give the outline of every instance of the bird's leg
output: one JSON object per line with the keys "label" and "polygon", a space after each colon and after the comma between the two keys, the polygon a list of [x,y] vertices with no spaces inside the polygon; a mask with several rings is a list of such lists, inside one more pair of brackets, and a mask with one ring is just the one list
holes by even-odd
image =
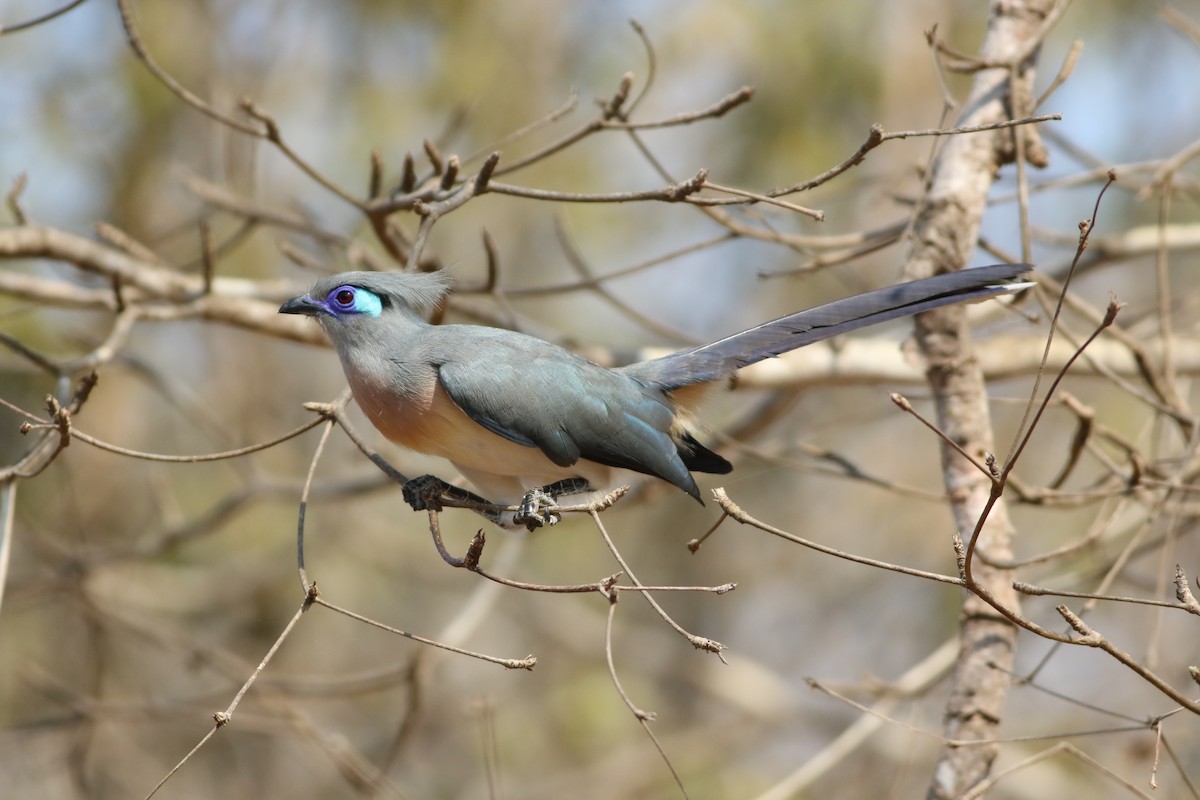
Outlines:
{"label": "bird's leg", "polygon": [[530,531],[545,525],[553,525],[560,521],[561,515],[553,511],[560,497],[594,491],[590,483],[583,478],[569,478],[542,487],[528,490],[512,520],[515,525],[523,525]]}
{"label": "bird's leg", "polygon": [[[547,525],[553,525],[560,521],[561,515],[553,511],[560,497],[594,491],[590,483],[583,478],[570,478],[527,491],[510,523],[501,514],[480,508],[472,508],[478,513],[501,527],[523,526],[531,530]],[[424,475],[407,481],[402,487],[404,500],[415,510],[441,510],[444,502],[450,501],[480,506],[495,505],[488,500],[465,489],[452,485],[433,475]]]}
{"label": "bird's leg", "polygon": [[486,499],[467,490],[450,484],[432,475],[424,475],[407,481],[402,487],[403,498],[415,511],[426,510],[441,511],[445,500],[481,506],[472,510],[501,527],[508,527],[501,513],[483,508],[495,505]]}
{"label": "bird's leg", "polygon": [[448,501],[477,504],[485,506],[492,505],[489,501],[467,490],[452,485],[432,475],[423,475],[408,481],[402,486],[403,498],[415,511],[426,510],[441,511],[443,501]]}
{"label": "bird's leg", "polygon": [[543,486],[540,490],[555,500],[561,497],[589,493],[595,491],[590,482],[582,478],[568,478]]}

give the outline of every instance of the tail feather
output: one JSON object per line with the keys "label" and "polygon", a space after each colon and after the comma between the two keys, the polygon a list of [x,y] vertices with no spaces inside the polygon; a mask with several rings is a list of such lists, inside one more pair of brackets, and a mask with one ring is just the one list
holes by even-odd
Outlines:
{"label": "tail feather", "polygon": [[731,463],[696,440],[690,433],[684,432],[676,437],[676,443],[679,456],[689,471],[719,474],[726,474],[732,471],[733,467]]}
{"label": "tail feather", "polygon": [[712,343],[621,368],[631,377],[669,389],[721,379],[741,368],[773,356],[859,328],[957,303],[984,299],[1013,291],[1020,287],[1014,280],[1032,268],[1028,263],[974,268],[895,285],[836,301],[771,321]]}

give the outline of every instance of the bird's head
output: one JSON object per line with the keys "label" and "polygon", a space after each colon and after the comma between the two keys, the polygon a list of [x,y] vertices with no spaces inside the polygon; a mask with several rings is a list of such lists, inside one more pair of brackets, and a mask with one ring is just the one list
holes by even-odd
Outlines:
{"label": "bird's head", "polygon": [[397,314],[410,318],[422,319],[443,299],[449,286],[444,273],[402,273],[346,272],[321,279],[305,294],[291,298],[279,308],[279,313],[305,315],[315,318],[334,339],[339,331],[360,330],[374,319]]}

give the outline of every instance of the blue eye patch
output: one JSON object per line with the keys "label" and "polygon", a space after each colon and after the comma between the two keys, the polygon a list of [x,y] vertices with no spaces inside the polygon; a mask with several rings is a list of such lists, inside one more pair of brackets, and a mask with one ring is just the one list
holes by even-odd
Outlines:
{"label": "blue eye patch", "polygon": [[379,317],[382,311],[383,305],[382,299],[374,293],[363,288],[349,285],[343,285],[330,292],[326,299],[327,306],[336,314],[363,314],[373,317]]}

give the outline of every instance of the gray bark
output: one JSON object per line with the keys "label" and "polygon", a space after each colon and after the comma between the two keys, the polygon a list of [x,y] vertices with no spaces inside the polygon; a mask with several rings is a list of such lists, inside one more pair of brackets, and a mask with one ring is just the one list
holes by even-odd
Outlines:
{"label": "gray bark", "polygon": [[[906,270],[912,278],[965,267],[975,246],[989,188],[1001,166],[1014,160],[1016,136],[1022,136],[1027,161],[1043,162],[1045,154],[1031,126],[946,138],[933,165],[929,189],[914,226],[914,242]],[[965,592],[960,627],[960,649],[942,729],[948,743],[995,738],[1002,716],[1017,635],[1016,629],[983,600]],[[926,376],[934,396],[938,424],[948,437],[981,460],[994,446],[984,379],[966,327],[964,310],[958,306],[924,314],[916,322],[916,337],[927,364]],[[992,123],[1028,114],[1035,57],[1044,25],[1055,4],[1052,0],[993,0],[980,59],[990,64],[1017,63],[1016,69],[990,68],[976,72],[971,95],[957,124],[964,126]],[[942,442],[943,475],[957,528],[965,539],[975,527],[990,494],[991,480]],[[996,754],[994,745],[959,747],[949,743],[941,750],[928,791],[929,798],[956,798],[987,777]],[[976,546],[999,560],[1011,557],[1013,530],[1002,500],[993,508]],[[976,558],[973,576],[1003,603],[1018,607],[1009,571],[990,568]]]}

